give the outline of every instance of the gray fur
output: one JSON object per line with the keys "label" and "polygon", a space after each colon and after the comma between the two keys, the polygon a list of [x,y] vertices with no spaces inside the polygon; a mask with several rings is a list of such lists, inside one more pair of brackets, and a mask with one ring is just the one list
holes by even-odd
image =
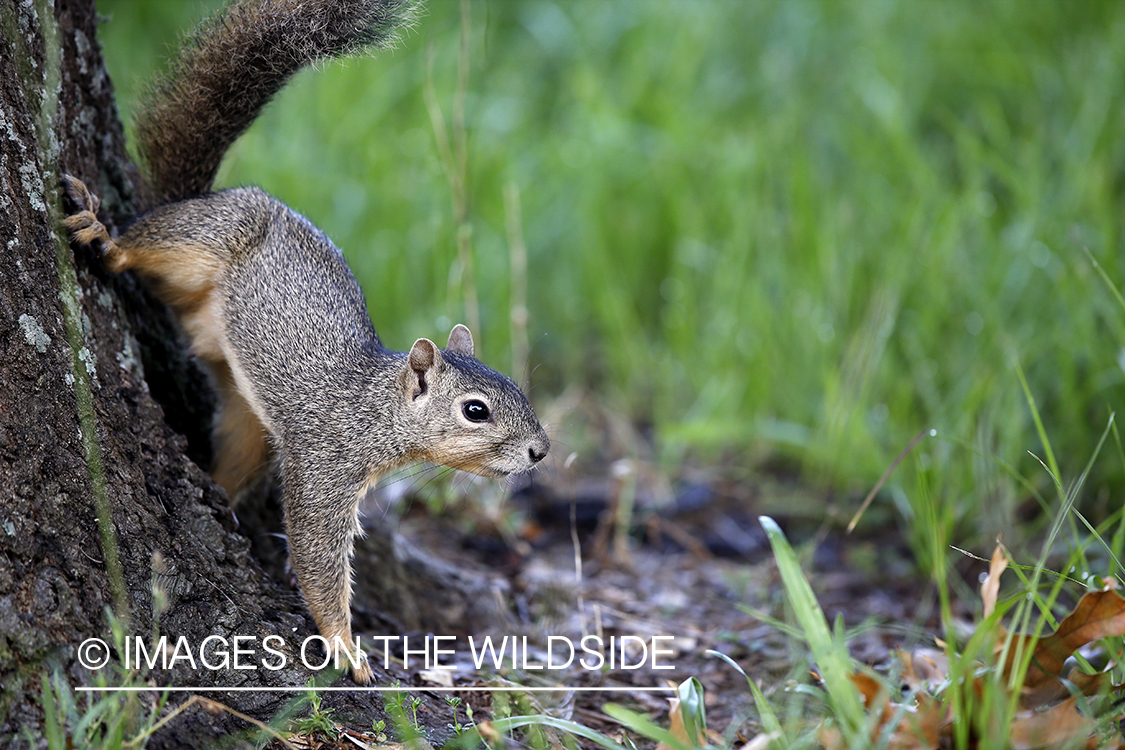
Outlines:
{"label": "gray fur", "polygon": [[[412,3],[395,0],[245,0],[200,27],[151,96],[138,120],[137,133],[156,193],[169,202],[140,217],[121,237],[112,240],[96,217],[96,200],[77,179],[65,178],[66,193],[78,209],[65,220],[75,241],[100,247],[111,270],[136,269],[177,312],[197,354],[214,370],[223,405],[216,422],[217,475],[233,498],[272,451],[280,465],[292,565],[322,635],[350,639],[351,560],[360,496],[387,470],[423,459],[493,477],[531,470],[549,452],[549,439],[517,384],[474,359],[472,334],[462,325],[452,329],[445,352],[423,337],[406,354],[385,349],[371,324],[362,293],[338,249],[306,219],[256,187],[207,192],[225,150],[296,70],[311,62],[387,43],[412,11]],[[372,679],[365,661],[352,672],[360,683]]]}

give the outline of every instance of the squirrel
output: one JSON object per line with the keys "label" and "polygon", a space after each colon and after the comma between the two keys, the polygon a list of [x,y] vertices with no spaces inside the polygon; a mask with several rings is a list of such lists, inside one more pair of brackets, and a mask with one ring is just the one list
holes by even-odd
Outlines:
{"label": "squirrel", "polygon": [[453,327],[444,350],[422,337],[405,353],[385,349],[372,325],[362,292],[339,250],[307,219],[255,186],[212,191],[213,178],[226,151],[295,72],[317,62],[392,44],[398,31],[413,20],[412,0],[238,0],[197,29],[144,100],[134,130],[155,204],[114,239],[97,217],[98,200],[79,179],[64,175],[61,184],[74,210],[64,221],[74,243],[98,249],[109,272],[136,271],[175,312],[195,354],[211,371],[220,401],[213,428],[216,448],[211,474],[232,500],[275,458],[279,469],[291,563],[307,606],[335,658],[347,657],[356,683],[369,684],[374,677],[365,656],[352,642],[350,616],[353,540],[360,531],[357,508],[363,495],[387,470],[424,460],[494,478],[531,470],[548,455],[550,440],[518,385],[475,359],[472,334],[463,324]]}

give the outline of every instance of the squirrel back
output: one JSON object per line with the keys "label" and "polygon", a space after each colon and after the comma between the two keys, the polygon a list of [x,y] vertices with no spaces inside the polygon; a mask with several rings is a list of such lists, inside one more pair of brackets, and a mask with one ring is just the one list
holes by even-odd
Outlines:
{"label": "squirrel back", "polygon": [[414,0],[242,0],[201,24],[186,40],[165,73],[150,86],[140,106],[134,129],[138,147],[157,205],[210,192],[218,167],[230,146],[250,126],[270,99],[302,68],[325,60],[392,46],[400,29],[412,23],[417,6]]}

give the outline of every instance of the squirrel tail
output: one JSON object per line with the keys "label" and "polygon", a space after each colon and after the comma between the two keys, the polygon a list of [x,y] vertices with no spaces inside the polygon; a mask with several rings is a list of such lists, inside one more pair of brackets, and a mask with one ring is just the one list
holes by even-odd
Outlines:
{"label": "squirrel tail", "polygon": [[415,0],[238,0],[214,17],[202,23],[188,38],[166,73],[151,85],[134,124],[139,154],[145,164],[154,198],[161,204],[209,192],[224,153],[250,125],[268,102],[300,68],[328,59],[393,45],[398,31],[413,21]]}

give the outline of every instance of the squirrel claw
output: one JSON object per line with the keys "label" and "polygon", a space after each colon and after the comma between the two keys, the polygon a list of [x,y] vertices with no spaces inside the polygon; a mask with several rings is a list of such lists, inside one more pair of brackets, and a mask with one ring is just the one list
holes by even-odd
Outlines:
{"label": "squirrel claw", "polygon": [[91,194],[83,182],[68,174],[63,174],[60,178],[60,182],[68,202],[76,209],[75,213],[89,212],[96,215],[99,208],[100,202],[96,195]]}
{"label": "squirrel claw", "polygon": [[114,253],[116,247],[106,228],[96,217],[100,204],[98,197],[90,192],[83,182],[72,176],[64,174],[60,179],[65,198],[65,203],[74,208],[74,212],[64,218],[63,223],[73,241],[82,246],[95,246],[103,256],[109,256]]}

